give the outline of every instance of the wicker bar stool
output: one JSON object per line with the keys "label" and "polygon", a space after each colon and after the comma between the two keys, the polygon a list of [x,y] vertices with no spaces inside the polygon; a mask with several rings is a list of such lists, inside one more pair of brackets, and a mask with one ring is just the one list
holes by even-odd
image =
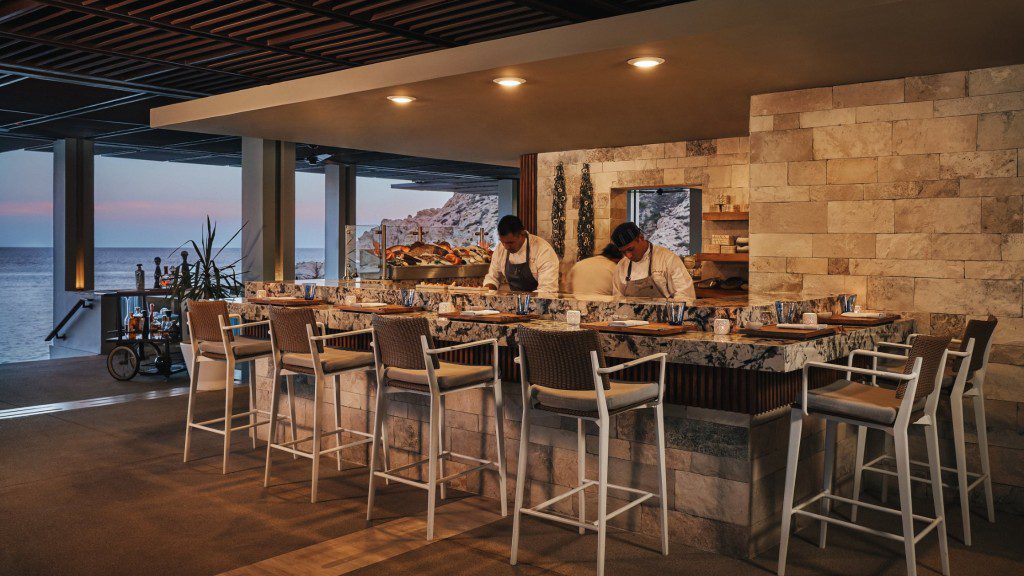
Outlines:
{"label": "wicker bar stool", "polygon": [[[893,360],[900,356],[875,351],[856,350],[850,354],[847,366],[811,361],[804,365],[801,398],[792,409],[777,574],[784,576],[792,517],[800,514],[820,521],[819,547],[825,547],[828,524],[836,524],[867,533],[903,542],[909,576],[916,575],[915,544],[933,529],[938,533],[942,574],[949,575],[948,550],[943,502],[938,440],[935,424],[935,414],[941,392],[941,379],[947,358],[950,339],[920,335],[909,350],[902,372],[897,373],[852,366],[857,355]],[[880,430],[894,437],[900,502],[900,509],[893,509],[835,495],[833,491],[837,427],[839,423]],[[803,420],[804,415],[817,416],[826,420],[824,469],[822,490],[799,505],[793,506]],[[914,514],[912,508],[908,429],[911,424],[924,425],[933,498],[934,518]],[[874,529],[828,515],[832,500],[901,516],[902,532],[897,534]],[[847,377],[815,390],[808,390],[808,375],[811,368],[845,372]],[[852,374],[886,377],[900,382],[895,391],[852,381]],[[806,509],[815,503],[819,504],[818,514]],[[926,523],[920,531],[915,530],[914,521]]]}
{"label": "wicker bar stool", "polygon": [[[236,336],[233,331],[266,325],[267,321],[261,321],[231,325],[230,320],[236,318],[241,322],[241,316],[234,314],[229,314],[226,301],[203,301],[191,300],[186,303],[187,316],[192,352],[192,359],[183,462],[189,461],[193,428],[224,436],[222,473],[227,474],[232,433],[268,424],[270,420],[259,420],[259,416],[267,413],[257,409],[255,397],[255,372],[252,368],[257,359],[271,356],[271,345],[269,341]],[[198,422],[194,422],[194,415],[199,375],[199,364],[201,360],[222,362],[226,363],[225,410],[223,417]],[[249,394],[249,410],[241,413],[233,413],[234,385],[234,370],[239,363],[251,363],[248,382]],[[236,426],[233,420],[248,416],[249,424]],[[255,433],[252,437],[253,449],[257,448]],[[221,423],[221,428],[214,427]]]}
{"label": "wicker bar stool", "polygon": [[[943,393],[949,397],[956,467],[942,467],[942,471],[953,473],[957,476],[956,486],[961,506],[964,544],[970,546],[972,542],[970,514],[970,492],[980,486],[984,487],[988,522],[995,522],[995,515],[988,450],[986,414],[984,404],[984,383],[997,319],[990,315],[987,320],[969,319],[961,338],[951,341],[959,346],[959,351],[949,353],[956,358],[954,364],[947,368],[942,380]],[[891,460],[892,446],[887,437],[884,452],[872,461],[863,464],[863,440],[858,438],[858,466],[855,478],[855,489],[860,487],[860,469],[882,473],[882,502],[886,501],[888,494],[888,481],[891,471],[879,468],[875,465]],[[973,406],[981,472],[971,472],[967,464],[964,398],[971,398]],[[879,343],[875,349],[887,348],[906,351],[919,334],[910,334],[906,344],[892,343]],[[890,366],[900,366],[906,359],[890,361]],[[921,465],[916,460],[911,463]]]}
{"label": "wicker bar stool", "polygon": [[[264,488],[269,486],[272,450],[279,450],[312,460],[311,502],[315,503],[317,499],[320,458],[325,455],[337,454],[337,467],[341,471],[341,450],[370,443],[370,433],[342,428],[341,419],[340,374],[352,370],[365,370],[373,365],[373,355],[369,352],[324,347],[325,340],[371,333],[369,329],[330,334],[325,334],[324,326],[316,321],[313,310],[309,308],[296,308],[270,307],[270,330],[273,354],[274,371],[270,426],[267,448],[264,481]],[[290,395],[294,390],[293,375],[311,375],[315,377],[311,436],[293,438],[287,442],[277,442],[278,409],[281,392],[279,384],[282,376],[286,378]],[[334,428],[327,431],[322,430],[321,415],[324,398],[322,390],[326,388],[327,382],[331,382],[334,396]],[[336,441],[334,448],[322,449],[323,436],[334,436]],[[345,433],[360,436],[358,440],[343,445],[341,436]],[[301,450],[298,445],[308,441],[312,443],[310,451]],[[294,411],[291,419],[294,424]]]}
{"label": "wicker bar stool", "polygon": [[[598,536],[597,575],[604,575],[607,521],[652,498],[660,499],[661,546],[663,555],[668,555],[665,446],[663,403],[666,353],[658,353],[606,368],[597,333],[589,330],[565,331],[538,330],[520,327],[518,331],[519,356],[516,360],[520,367],[523,407],[510,564],[517,564],[521,518],[523,514],[577,526],[581,535],[587,530],[595,530]],[[577,418],[578,486],[533,507],[523,508],[528,452],[530,415],[535,409]],[[655,409],[660,489],[658,494],[608,482],[609,435],[613,417],[630,410]],[[659,380],[655,383],[632,383],[610,380],[610,375],[640,364],[653,361],[660,362]],[[595,422],[599,428],[598,480],[586,479],[585,421]],[[555,514],[544,509],[578,494],[578,519]],[[607,496],[609,488],[640,496],[614,511],[607,511]],[[595,485],[598,490],[596,521],[587,521],[584,490]]]}
{"label": "wicker bar stool", "polygon": [[[493,469],[498,471],[502,517],[507,516],[506,470],[503,425],[503,405],[500,375],[498,369],[498,345],[496,339],[488,339],[435,349],[427,318],[420,317],[388,317],[376,315],[372,319],[374,334],[374,356],[378,381],[373,437],[370,459],[370,477],[366,521],[372,521],[377,477],[423,489],[428,491],[427,540],[433,540],[436,496],[439,485],[442,499],[446,496],[445,485],[455,479],[480,470]],[[444,448],[444,400],[448,395],[479,388],[491,390],[494,397],[497,462],[456,453]],[[393,469],[385,460],[383,471],[377,469],[378,446],[388,443],[383,434],[386,424],[388,394],[409,393],[430,397],[428,457]],[[490,365],[477,366],[440,362],[437,357],[444,353],[481,346],[491,346],[492,356]],[[425,462],[428,466],[427,480],[423,482],[398,475],[399,471],[421,467]],[[460,460],[471,466],[461,472],[445,475],[444,460]]]}

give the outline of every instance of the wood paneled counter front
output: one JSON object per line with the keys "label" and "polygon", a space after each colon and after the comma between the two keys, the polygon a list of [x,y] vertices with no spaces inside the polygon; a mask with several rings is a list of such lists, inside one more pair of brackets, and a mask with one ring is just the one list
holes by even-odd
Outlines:
{"label": "wood paneled counter front", "polygon": [[[773,340],[734,334],[718,336],[710,332],[710,319],[774,321],[774,301],[780,299],[795,302],[799,312],[832,310],[836,305],[835,297],[804,298],[793,296],[749,296],[746,303],[733,299],[699,299],[688,308],[685,322],[701,329],[673,336],[659,337],[601,333],[601,344],[610,362],[665,351],[670,367],[666,380],[666,427],[668,442],[670,524],[675,541],[747,558],[776,544],[788,420],[784,408],[797,396],[804,362],[843,359],[852,349],[869,348],[877,341],[902,341],[913,328],[909,320],[871,328],[843,329],[835,335],[808,341]],[[515,295],[420,289],[415,303],[428,311],[413,313],[428,317],[438,345],[497,337],[506,399],[506,435],[517,442],[522,406],[514,363],[514,334],[519,324],[491,324],[446,319],[436,315],[438,302],[449,301],[462,308],[484,307],[508,311],[515,309]],[[556,415],[543,415],[531,429],[531,447],[545,456],[531,459],[529,495],[540,499],[575,485],[575,432]],[[653,455],[653,415],[631,413],[618,420],[612,442],[611,481],[645,489],[657,487]],[[586,323],[622,317],[661,320],[666,303],[654,301],[581,300],[569,297],[534,298],[530,327],[566,330],[565,310],[581,309]],[[313,308],[330,332],[370,327],[371,314],[343,311],[332,306],[351,295],[366,301],[398,303],[400,290],[383,283],[360,284],[344,282],[317,286],[317,297],[326,303]],[[447,406],[446,435],[453,450],[473,454],[488,450],[493,408],[485,394]],[[389,430],[399,464],[413,459],[424,445],[426,412],[421,399],[399,397],[390,403]],[[341,379],[344,426],[357,429],[368,428],[376,383],[371,372],[344,374]],[[641,505],[615,520],[624,528],[650,533],[657,532],[656,509]],[[245,285],[248,297],[264,289],[271,295],[301,295],[301,284],[252,282]],[[268,408],[272,385],[270,364],[264,360],[256,366],[259,407]],[[308,426],[312,380],[299,377],[298,424]],[[267,306],[238,300],[229,306],[247,321],[267,318]],[[478,482],[472,474],[460,488],[495,497],[497,482]],[[466,363],[486,362],[490,351],[464,351],[449,360]],[[844,432],[840,437],[840,456],[852,450],[855,438]],[[336,342],[336,346],[368,348],[368,339]],[[345,454],[345,459],[365,463],[365,453],[355,449]],[[626,378],[643,381],[653,376],[640,367]],[[835,375],[822,373],[818,377],[821,384]],[[817,435],[819,428],[813,425],[804,428]],[[576,499],[566,499],[567,513]],[[568,479],[559,470],[574,470]]]}

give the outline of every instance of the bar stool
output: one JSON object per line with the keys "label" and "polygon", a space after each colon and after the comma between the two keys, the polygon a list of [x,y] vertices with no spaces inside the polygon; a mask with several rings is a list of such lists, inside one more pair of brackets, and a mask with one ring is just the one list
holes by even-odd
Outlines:
{"label": "bar stool", "polygon": [[[576,526],[581,534],[594,529],[598,534],[597,575],[604,575],[607,521],[654,497],[660,499],[661,545],[663,555],[668,554],[665,446],[663,402],[666,353],[658,353],[606,368],[597,333],[589,330],[565,331],[537,330],[520,326],[517,333],[523,407],[510,564],[515,565],[517,560],[521,518],[523,514]],[[530,414],[536,409],[577,419],[578,486],[531,508],[523,508],[528,454]],[[656,420],[660,493],[653,493],[608,482],[609,434],[613,416],[629,411],[654,408]],[[661,364],[657,383],[629,383],[609,379],[609,375],[652,360]],[[595,422],[599,427],[598,480],[586,479],[586,453],[584,420]],[[543,509],[578,494],[578,519],[558,515]],[[640,496],[612,512],[607,510],[608,488]],[[597,485],[597,520],[588,522],[586,518],[585,489]]]}
{"label": "bar stool", "polygon": [[[847,366],[810,361],[804,365],[801,397],[792,410],[777,575],[784,576],[792,516],[797,514],[820,520],[819,547],[825,548],[827,527],[831,523],[903,542],[909,576],[916,575],[915,543],[935,529],[939,540],[942,573],[948,576],[949,568],[937,431],[935,427],[935,414],[941,391],[940,382],[947,359],[950,339],[923,335],[916,338],[907,355],[908,360],[901,374],[852,366],[857,355],[898,360],[898,355],[866,350],[856,350],[850,354]],[[880,430],[894,437],[900,502],[898,510],[837,496],[833,492],[837,424],[841,423]],[[806,414],[820,417],[826,420],[824,469],[822,490],[797,506],[793,504],[803,418]],[[912,512],[908,429],[911,423],[924,425],[935,517],[930,518]],[[830,516],[829,509],[832,500],[902,516],[902,532],[898,534],[877,530]],[[814,390],[808,390],[808,375],[811,367],[846,372],[846,378]],[[900,382],[895,391],[851,381],[852,375],[884,376]],[[815,502],[819,503],[819,514],[806,510]],[[914,520],[928,523],[919,531],[915,531]]]}
{"label": "bar stool", "polygon": [[[953,432],[956,467],[942,467],[942,471],[955,473],[960,501],[965,545],[972,545],[969,492],[980,486],[984,486],[988,522],[995,522],[994,505],[988,452],[986,415],[984,405],[984,381],[991,351],[992,339],[998,320],[992,315],[986,320],[969,320],[960,339],[953,339],[953,343],[959,345],[959,352],[951,352],[951,356],[960,357],[957,366],[947,369],[942,381],[943,393],[949,396]],[[967,466],[963,398],[971,398],[974,410],[981,473],[971,472]],[[863,439],[859,437],[854,489],[860,490],[860,470],[866,470],[882,473],[882,502],[886,501],[888,494],[888,478],[892,473],[888,470],[875,467],[880,462],[891,460],[891,448],[888,437],[883,454],[863,465]],[[910,334],[906,344],[880,342],[875,348],[890,348],[906,350],[918,335]],[[898,366],[902,361],[892,361]]]}
{"label": "bar stool", "polygon": [[[270,307],[270,329],[274,367],[270,428],[265,465],[264,488],[269,486],[272,450],[278,450],[290,453],[295,457],[309,458],[312,462],[311,503],[315,503],[317,498],[320,457],[337,453],[337,466],[341,471],[341,450],[370,443],[371,435],[362,431],[346,429],[341,426],[340,374],[351,370],[365,370],[373,365],[373,354],[366,352],[324,347],[325,340],[371,333],[370,328],[326,335],[322,324],[317,322],[311,308],[296,308]],[[310,375],[315,377],[311,436],[293,439],[288,442],[277,442],[278,407],[280,398],[280,379],[283,375],[289,380],[297,374]],[[324,432],[320,423],[323,401],[323,389],[328,381],[332,382],[334,397],[334,429]],[[335,447],[323,450],[322,441],[323,436],[335,436]],[[341,444],[341,436],[345,432],[362,438],[346,444]],[[301,450],[297,445],[312,440],[311,451]],[[294,382],[289,382],[289,392],[293,392]]]}
{"label": "bar stool", "polygon": [[[427,318],[421,317],[389,317],[374,315],[372,319],[374,334],[374,357],[378,382],[372,446],[370,457],[370,477],[367,510],[367,522],[372,520],[377,477],[424,489],[428,491],[427,540],[433,539],[437,487],[441,487],[441,499],[446,497],[445,485],[455,479],[480,470],[493,469],[498,471],[502,517],[507,516],[506,472],[503,423],[503,405],[500,375],[498,369],[498,343],[493,338],[435,349]],[[446,396],[469,390],[490,388],[494,397],[497,462],[452,452],[444,448],[444,405]],[[377,470],[377,453],[381,442],[386,447],[387,440],[382,435],[386,425],[388,394],[408,393],[430,397],[428,458],[391,469],[386,461],[383,470]],[[491,364],[482,366],[465,365],[439,361],[438,356],[449,352],[483,346],[491,346]],[[425,462],[428,466],[426,483],[398,475],[398,471],[421,467]],[[473,465],[461,472],[445,475],[444,460],[463,460]]]}
{"label": "bar stool", "polygon": [[[235,330],[266,325],[266,320],[232,325],[225,321],[234,318],[242,319],[239,315],[228,313],[227,302],[216,300],[206,301],[188,300],[186,317],[191,337],[192,358],[183,461],[188,463],[191,449],[191,433],[193,428],[224,436],[222,474],[227,474],[232,433],[266,424],[270,420],[259,420],[259,416],[267,413],[257,409],[255,397],[255,372],[252,368],[258,359],[270,356],[272,347],[269,341],[233,335]],[[198,422],[194,421],[195,402],[199,376],[199,364],[201,359],[224,362],[226,366],[225,407],[224,417]],[[251,363],[248,380],[249,394],[249,409],[245,412],[233,413],[234,382],[235,366],[240,363]],[[233,420],[246,416],[250,417],[247,425],[235,426]],[[256,439],[254,434],[251,441],[256,449]],[[224,423],[222,428],[213,427],[219,423]]]}

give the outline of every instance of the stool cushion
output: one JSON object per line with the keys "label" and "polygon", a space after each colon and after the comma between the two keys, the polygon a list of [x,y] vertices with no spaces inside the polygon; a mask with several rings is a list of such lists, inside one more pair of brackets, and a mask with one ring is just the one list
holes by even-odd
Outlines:
{"label": "stool cushion", "polygon": [[[441,362],[434,372],[440,389],[452,389],[494,380],[493,367],[489,365],[467,365]],[[414,387],[421,388],[429,386],[427,370],[408,369],[390,366],[385,369],[385,377],[390,385],[401,387]]]}
{"label": "stool cushion", "polygon": [[[230,343],[233,353],[236,359],[246,359],[266,355],[271,353],[271,342],[268,340],[263,340],[237,336]],[[226,353],[223,341],[209,340],[199,342],[199,350],[201,355],[217,359],[226,359]]]}
{"label": "stool cushion", "polygon": [[[333,373],[353,369],[372,366],[374,362],[373,353],[364,351],[356,351],[325,347],[324,351],[319,354],[323,373]],[[304,354],[291,352],[282,355],[282,367],[287,370],[308,374],[315,374],[313,358],[311,353]]]}
{"label": "stool cushion", "polygon": [[[540,409],[578,415],[598,415],[598,398],[595,390],[568,390],[536,385],[530,387],[531,398]],[[609,412],[615,412],[651,401],[658,397],[659,387],[657,383],[641,383],[610,381],[605,394]]]}
{"label": "stool cushion", "polygon": [[877,387],[848,380],[840,379],[829,385],[808,391],[808,410],[813,413],[824,413],[883,424],[894,424],[902,400],[897,398],[894,390]]}

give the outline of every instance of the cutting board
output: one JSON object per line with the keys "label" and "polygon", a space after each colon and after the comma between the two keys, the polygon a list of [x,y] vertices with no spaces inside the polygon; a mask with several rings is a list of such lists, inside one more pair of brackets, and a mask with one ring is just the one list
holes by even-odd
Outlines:
{"label": "cutting board", "polygon": [[742,334],[749,336],[765,338],[780,339],[809,340],[835,334],[838,330],[832,327],[816,330],[809,330],[778,328],[776,325],[766,325],[759,329],[743,329],[739,331]]}
{"label": "cutting board", "polygon": [[695,330],[695,327],[686,325],[679,326],[675,326],[664,323],[654,323],[638,326],[610,326],[608,322],[596,322],[594,323],[585,323],[581,324],[581,328],[593,329],[601,332],[627,334],[649,336],[667,336],[679,334],[689,331]]}
{"label": "cutting board", "polygon": [[881,318],[868,318],[846,317],[835,314],[828,318],[818,318],[818,322],[831,325],[858,326],[867,327],[888,324],[900,319],[900,315],[897,314],[887,315]]}
{"label": "cutting board", "polygon": [[503,313],[481,316],[470,316],[464,315],[460,312],[455,313],[447,313],[439,314],[439,316],[453,320],[497,324],[508,324],[527,321],[532,319],[539,318],[536,314],[520,315],[512,313]]}
{"label": "cutting board", "polygon": [[399,305],[390,304],[378,307],[365,307],[341,304],[335,306],[336,309],[349,312],[358,313],[383,315],[409,313],[421,311],[423,307],[410,307]]}
{"label": "cutting board", "polygon": [[281,306],[291,307],[314,306],[323,304],[323,301],[319,299],[307,300],[303,298],[292,297],[286,298],[247,298],[246,302],[255,304]]}

